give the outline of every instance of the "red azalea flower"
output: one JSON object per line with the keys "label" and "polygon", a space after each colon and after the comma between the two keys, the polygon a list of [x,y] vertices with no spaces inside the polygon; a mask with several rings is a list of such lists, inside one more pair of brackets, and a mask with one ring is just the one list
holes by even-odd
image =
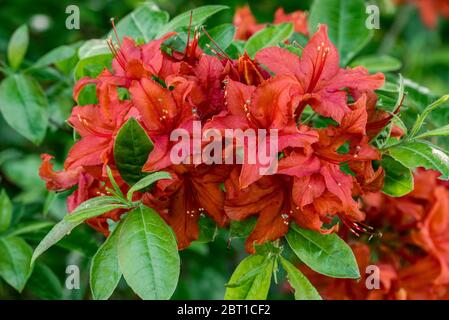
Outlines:
{"label": "red azalea flower", "polygon": [[347,105],[347,92],[341,89],[345,88],[355,91],[363,92],[377,90],[384,84],[384,76],[381,72],[371,76],[363,67],[340,69],[339,64],[339,58],[338,51],[328,38],[326,25],[320,25],[319,29],[312,37],[304,49],[301,58],[285,49],[277,47],[272,47],[261,50],[256,55],[256,60],[276,74],[289,75],[295,78],[297,83],[295,95],[299,96],[300,104],[295,112],[300,115],[307,104],[311,105],[314,110],[322,116],[330,117],[340,123],[344,115],[350,111]]}
{"label": "red azalea flower", "polygon": [[421,17],[423,21],[428,28],[436,28],[438,21],[438,17],[441,15],[448,19],[449,19],[449,2],[446,0],[395,0],[399,4],[408,3],[412,3],[416,5],[419,9],[421,13]]}
{"label": "red azalea flower", "polygon": [[302,34],[307,36],[309,34],[307,22],[307,14],[304,12],[299,10],[288,14],[284,12],[284,8],[278,8],[275,13],[274,21],[273,22],[274,24],[289,23],[293,23],[294,29],[294,31]]}
{"label": "red azalea flower", "polygon": [[197,239],[199,235],[199,229],[198,222],[201,216],[205,214],[211,217],[220,227],[224,227],[228,223],[228,219],[224,212],[224,201],[225,197],[224,192],[221,188],[222,183],[229,172],[229,168],[225,166],[211,166],[201,165],[197,167],[193,165],[176,165],[165,170],[173,175],[174,181],[167,183],[158,183],[155,191],[145,194],[143,199],[145,204],[155,208],[159,211],[161,215],[173,229],[176,235],[179,249],[187,248],[191,242]]}

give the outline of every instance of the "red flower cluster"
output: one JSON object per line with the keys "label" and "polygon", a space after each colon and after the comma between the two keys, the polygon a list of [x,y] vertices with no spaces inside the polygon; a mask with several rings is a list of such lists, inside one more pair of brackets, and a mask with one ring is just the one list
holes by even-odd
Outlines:
{"label": "red flower cluster", "polygon": [[[312,280],[318,287],[323,296],[330,299],[449,299],[449,186],[443,182],[437,179],[439,173],[421,170],[415,174],[415,190],[406,196],[399,198],[392,198],[379,193],[366,194],[363,198],[364,206],[368,223],[383,231],[382,243],[372,242],[368,244],[359,240],[350,240],[359,265],[362,277],[360,281],[326,278],[309,271]],[[367,275],[365,271],[368,265],[376,265],[380,272],[380,289],[367,289],[365,282]]]}
{"label": "red flower cluster", "polygon": [[[239,40],[245,40],[249,39],[252,35],[264,28],[268,24],[264,23],[258,23],[256,19],[252,13],[249,6],[247,5],[236,10],[233,23],[236,27],[236,33],[235,38]],[[275,13],[273,23],[274,25],[288,22],[293,23],[294,31],[305,35],[309,34],[307,22],[307,14],[304,12],[299,10],[288,14],[284,12],[283,8],[278,8]]]}
{"label": "red flower cluster", "polygon": [[[336,216],[355,231],[361,229],[357,223],[365,218],[355,197],[369,191],[377,191],[383,186],[383,168],[373,168],[373,160],[380,160],[380,154],[369,142],[387,124],[391,117],[375,108],[376,98],[374,91],[384,84],[384,74],[369,75],[363,67],[340,69],[338,51],[328,38],[326,26],[322,25],[311,38],[300,57],[283,48],[273,47],[259,51],[253,61],[245,54],[235,61],[222,54],[217,57],[204,54],[198,45],[198,33],[191,38],[183,52],[161,50],[161,44],[174,34],[139,46],[131,39],[125,38],[118,49],[110,45],[115,55],[111,70],[105,70],[95,79],[86,78],[79,81],[74,90],[75,101],[86,84],[95,84],[99,104],[75,107],[68,121],[81,136],[71,149],[64,165],[64,171],[53,171],[49,156],[44,154],[40,174],[50,190],[64,190],[78,186],[68,203],[69,211],[82,202],[104,192],[109,184],[105,168],[109,166],[123,191],[130,188],[121,178],[114,162],[113,147],[118,130],[131,116],[140,123],[154,143],[154,148],[143,167],[144,172],[164,171],[171,173],[173,180],[159,182],[151,191],[138,195],[146,205],[154,207],[175,231],[180,249],[185,248],[199,236],[198,221],[203,214],[209,215],[219,226],[226,226],[229,220],[243,220],[250,216],[258,216],[257,224],[247,241],[247,250],[254,253],[254,245],[279,238],[287,232],[291,221],[295,221],[298,225],[324,233],[334,232],[336,226],[328,230],[323,226]],[[219,131],[227,129],[274,129],[278,130],[279,164],[276,174],[263,177],[259,171],[260,164],[227,165],[209,164],[173,164],[170,155],[174,142],[170,141],[170,132],[179,128],[192,132],[194,121],[201,121],[203,130],[212,128]],[[318,117],[331,118],[332,125],[322,128],[314,128],[303,121],[303,110],[310,105]],[[108,235],[107,218],[117,220],[122,212],[116,211],[88,221],[98,229]],[[120,99],[118,88],[128,90],[129,98]]]}
{"label": "red flower cluster", "polygon": [[409,3],[415,4],[419,9],[421,13],[421,17],[423,22],[425,23],[427,27],[431,28],[435,28],[437,25],[439,16],[441,15],[448,19],[449,19],[449,0],[396,0],[396,3],[400,4]]}

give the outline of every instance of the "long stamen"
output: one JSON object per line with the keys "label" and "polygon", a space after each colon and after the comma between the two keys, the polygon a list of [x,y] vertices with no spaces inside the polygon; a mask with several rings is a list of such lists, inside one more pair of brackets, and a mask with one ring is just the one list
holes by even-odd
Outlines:
{"label": "long stamen", "polygon": [[193,17],[193,10],[191,10],[190,13],[190,19],[188,28],[187,41],[186,47],[185,49],[185,53],[183,54],[187,55],[187,53],[190,43],[190,39],[191,29]]}
{"label": "long stamen", "polygon": [[204,33],[208,38],[211,42],[226,59],[231,60],[232,60],[229,56],[216,42],[210,35],[206,30],[204,26],[203,25],[202,30]]}
{"label": "long stamen", "polygon": [[112,26],[113,30],[118,44],[119,44],[120,47],[121,45],[120,38],[119,38],[117,30],[115,24],[115,19],[113,18],[110,19]]}

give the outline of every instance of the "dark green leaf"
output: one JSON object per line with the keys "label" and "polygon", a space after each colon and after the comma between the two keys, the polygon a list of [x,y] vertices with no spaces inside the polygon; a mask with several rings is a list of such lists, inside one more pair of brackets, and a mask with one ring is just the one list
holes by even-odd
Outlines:
{"label": "dark green leaf", "polygon": [[36,69],[45,67],[56,64],[65,60],[69,59],[75,55],[76,55],[76,50],[69,46],[64,46],[66,45],[55,48],[43,56],[37,61],[33,64],[31,68]]}
{"label": "dark green leaf", "polygon": [[116,138],[114,146],[114,156],[117,168],[124,181],[130,185],[133,185],[144,177],[144,175],[141,170],[147,160],[149,153],[153,150],[153,145],[145,131],[138,122],[134,118],[130,118],[122,127],[119,131]]}
{"label": "dark green leaf", "polygon": [[201,243],[206,243],[214,241],[218,231],[215,221],[208,216],[206,215],[201,215],[200,219],[199,220],[199,225],[200,233],[198,239],[195,241]]}
{"label": "dark green leaf", "polygon": [[202,49],[208,54],[214,54],[210,49],[211,48],[216,51],[220,52],[220,50],[226,50],[232,42],[234,38],[235,32],[235,27],[231,24],[223,24],[206,31],[213,40],[214,44],[203,32],[199,40],[199,44]]}
{"label": "dark green leaf", "polygon": [[42,299],[55,300],[62,299],[62,286],[59,279],[55,274],[49,267],[41,263],[35,264],[35,266],[32,274],[27,284],[26,288],[32,292],[33,294]]}
{"label": "dark green leaf", "polygon": [[12,214],[12,204],[5,190],[1,190],[0,195],[0,233],[4,232],[5,231],[9,228],[11,222]]}

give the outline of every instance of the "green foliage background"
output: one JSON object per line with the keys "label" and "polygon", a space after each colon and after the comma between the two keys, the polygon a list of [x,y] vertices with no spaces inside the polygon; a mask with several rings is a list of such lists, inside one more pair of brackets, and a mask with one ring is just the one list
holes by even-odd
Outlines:
{"label": "green foliage background", "polygon": [[[57,75],[47,69],[34,75],[45,86],[52,86],[56,76],[60,78],[49,103],[51,116],[49,129],[41,146],[34,145],[11,129],[0,114],[0,189],[4,189],[13,203],[12,226],[16,227],[20,220],[20,226],[26,223],[44,223],[34,231],[23,233],[17,236],[26,241],[34,248],[49,229],[45,222],[60,220],[66,213],[65,202],[66,194],[59,194],[54,200],[47,192],[37,173],[40,162],[39,153],[56,154],[58,161],[62,161],[72,143],[72,132],[64,123],[73,105],[69,84],[61,74]],[[110,0],[63,1],[59,0],[0,0],[0,60],[4,62],[10,36],[19,26],[26,23],[30,28],[30,44],[26,55],[25,66],[29,65],[50,50],[61,45],[76,44],[84,40],[101,37],[110,30],[110,17],[116,17],[118,21],[142,2],[133,0],[116,1]],[[416,10],[408,6],[397,8],[388,0],[374,1],[381,7],[381,30],[376,30],[374,39],[360,55],[385,54],[393,56],[402,62],[401,74],[406,78],[426,87],[436,97],[449,92],[449,23],[442,21],[436,30],[429,30],[424,27]],[[33,272],[24,290],[19,293],[0,279],[0,299],[42,298],[47,299],[83,299],[90,298],[88,287],[89,261],[103,240],[101,236],[84,225],[72,233],[44,256]],[[180,254],[182,262],[180,282],[173,299],[221,299],[224,295],[224,286],[238,263],[245,255],[242,238],[229,240],[229,232],[221,230],[214,242],[207,244],[196,243]],[[221,12],[208,22],[208,28],[232,20],[235,7],[244,5],[247,1],[225,0],[216,1],[202,0],[160,0],[155,2],[172,17],[193,8],[207,4],[226,4],[232,9]],[[283,7],[288,12],[299,9],[306,10],[310,8],[311,0],[289,1],[256,0],[247,2],[260,22],[270,22],[277,7]],[[82,283],[80,290],[66,290],[64,284],[66,276],[65,270],[68,263],[80,266]],[[81,12],[81,30],[69,30],[65,28],[65,7],[73,4],[78,5]],[[114,294],[113,299],[133,299],[138,298],[123,282]],[[428,127],[436,126],[440,123],[447,123],[449,113],[446,108],[435,112]],[[292,299],[291,295],[279,285],[272,288],[270,297],[276,299]],[[48,19],[49,27],[42,31],[32,27],[37,15],[43,15]],[[419,112],[419,106],[411,104],[412,114]]]}

